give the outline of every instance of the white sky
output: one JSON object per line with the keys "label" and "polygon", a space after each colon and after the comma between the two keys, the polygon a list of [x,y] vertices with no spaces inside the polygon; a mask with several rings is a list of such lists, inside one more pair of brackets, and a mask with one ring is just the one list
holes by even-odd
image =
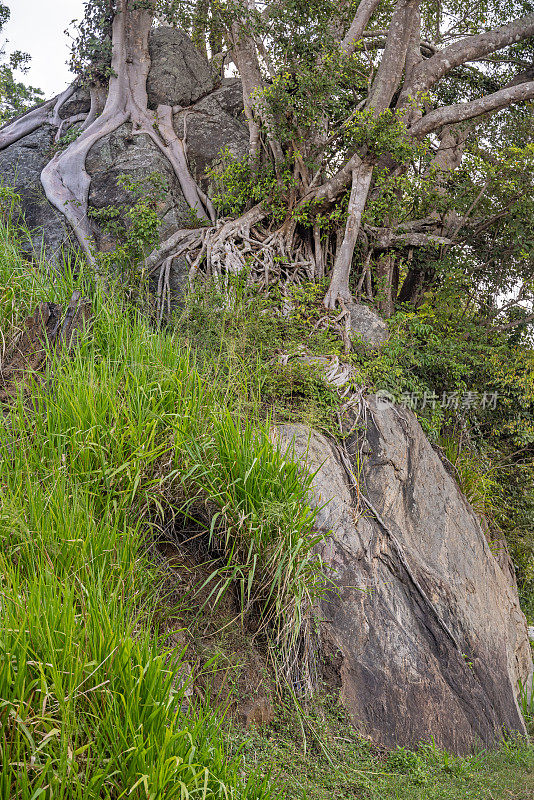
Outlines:
{"label": "white sky", "polygon": [[27,83],[42,89],[47,97],[51,97],[66,87],[73,78],[66,65],[70,49],[70,41],[64,32],[73,19],[81,19],[83,12],[84,0],[2,0],[11,10],[11,18],[0,36],[0,40],[9,39],[6,51],[19,50],[29,53],[32,57],[30,70],[23,79]]}

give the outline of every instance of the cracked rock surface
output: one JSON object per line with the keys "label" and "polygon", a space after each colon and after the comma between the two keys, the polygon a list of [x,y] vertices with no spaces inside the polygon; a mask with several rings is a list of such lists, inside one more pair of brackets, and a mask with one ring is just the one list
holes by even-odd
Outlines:
{"label": "cracked rock surface", "polygon": [[[501,567],[492,552],[477,517],[440,460],[411,411],[369,399],[364,434],[349,433],[344,450],[323,435],[300,425],[283,425],[277,429],[278,436],[315,474],[313,503],[318,507],[328,503],[318,514],[318,528],[328,534],[321,553],[336,586],[322,601],[322,660],[325,680],[339,691],[341,700],[360,730],[388,746],[413,745],[432,736],[438,745],[463,754],[477,744],[492,746],[504,730],[526,731],[517,703],[518,681],[526,682],[533,671],[525,617],[520,608],[516,588],[508,570]],[[359,491],[352,476],[359,476]]]}

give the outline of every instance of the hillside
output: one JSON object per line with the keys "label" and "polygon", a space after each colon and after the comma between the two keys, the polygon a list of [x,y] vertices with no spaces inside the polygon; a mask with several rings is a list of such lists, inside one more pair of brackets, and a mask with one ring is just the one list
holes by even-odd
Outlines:
{"label": "hillside", "polygon": [[[313,512],[307,504],[307,479],[268,441],[266,422],[289,415],[323,427],[340,399],[318,375],[302,373],[288,377],[291,396],[272,376],[273,329],[261,298],[239,296],[233,308],[213,313],[214,297],[201,298],[162,331],[117,295],[103,295],[85,275],[49,280],[45,263],[36,268],[22,258],[9,228],[2,228],[2,330],[12,335],[39,302],[66,303],[77,286],[92,301],[91,323],[78,334],[73,351],[50,348],[43,370],[18,382],[5,407],[2,434],[3,717],[2,796],[77,797],[161,796],[312,797],[373,797],[530,798],[534,789],[534,750],[525,740],[509,738],[497,750],[459,759],[429,743],[415,749],[383,749],[356,733],[328,685],[312,700],[300,699],[283,679],[280,643],[270,655],[262,625],[272,626],[273,610],[294,627],[314,585]],[[242,730],[252,700],[269,695],[268,728]],[[293,563],[292,541],[307,532],[311,539]],[[283,586],[273,573],[272,553],[285,564]],[[231,558],[221,551],[220,535],[233,538]],[[228,590],[216,609],[213,596]],[[275,594],[265,598],[266,578]],[[292,634],[274,627],[290,643]],[[205,314],[209,308],[212,322],[208,330]],[[190,348],[193,334],[200,347]]]}
{"label": "hillside", "polygon": [[[214,798],[529,800],[534,797],[534,203],[532,127],[534,15],[522,5],[404,0],[222,0],[85,0],[82,20],[73,26],[69,86],[49,100],[23,80],[29,55],[0,50],[0,582],[0,800]],[[0,31],[10,11],[0,2]]]}

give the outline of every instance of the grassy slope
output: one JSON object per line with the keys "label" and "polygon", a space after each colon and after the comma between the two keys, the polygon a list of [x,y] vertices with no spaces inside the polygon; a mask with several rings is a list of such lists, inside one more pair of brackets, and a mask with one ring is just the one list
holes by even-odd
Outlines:
{"label": "grassy slope", "polygon": [[[281,710],[271,731],[248,738],[206,706],[182,711],[181,651],[166,649],[154,620],[159,619],[161,578],[143,543],[169,502],[179,503],[185,491],[195,489],[221,510],[234,546],[227,564],[246,592],[265,583],[260,568],[280,557],[289,580],[276,590],[273,608],[293,623],[313,592],[316,565],[305,549],[298,560],[291,557],[312,523],[305,502],[306,486],[299,481],[294,468],[269,447],[256,420],[260,412],[258,384],[265,381],[264,367],[241,363],[237,354],[216,348],[212,359],[196,363],[182,332],[159,333],[99,294],[95,296],[95,324],[72,359],[51,364],[51,381],[33,385],[29,396],[18,398],[0,425],[0,568],[2,616],[0,630],[0,798],[160,798],[217,797],[268,798],[287,779],[284,797],[528,798],[534,795],[532,749],[523,742],[507,743],[499,753],[457,760],[426,747],[417,756],[403,751],[387,757],[360,741],[333,708],[324,716],[297,719]],[[39,299],[66,300],[74,285],[73,279],[39,282],[18,255],[5,231],[0,231],[0,328],[7,339]]]}

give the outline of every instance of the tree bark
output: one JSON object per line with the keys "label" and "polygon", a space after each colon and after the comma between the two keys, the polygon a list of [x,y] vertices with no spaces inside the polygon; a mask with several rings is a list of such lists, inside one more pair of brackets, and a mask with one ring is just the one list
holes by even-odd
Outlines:
{"label": "tree bark", "polygon": [[417,26],[419,0],[398,0],[394,10],[387,37],[385,49],[367,101],[366,106],[373,109],[378,113],[385,111],[389,106],[399,86],[405,66],[406,56],[413,33]]}
{"label": "tree bark", "polygon": [[341,246],[338,251],[329,288],[323,301],[326,308],[333,309],[339,299],[346,301],[352,300],[349,285],[350,273],[354,251],[360,229],[362,215],[365,208],[373,171],[373,166],[363,162],[359,167],[354,170],[352,178],[352,186],[348,209],[348,214],[344,237]]}
{"label": "tree bark", "polygon": [[57,100],[56,96],[11,122],[7,124],[0,129],[0,151],[33,132],[47,122],[50,114],[55,107]]}
{"label": "tree bark", "polygon": [[416,138],[421,138],[441,127],[472,119],[487,113],[494,112],[507,107],[514,103],[522,102],[534,98],[534,81],[508,87],[470,102],[456,104],[440,108],[430,112],[416,122],[409,128],[409,132]]}
{"label": "tree bark", "polygon": [[358,42],[362,37],[367,26],[373,14],[380,4],[380,0],[361,0],[349,29],[341,42],[341,48],[347,55],[351,55],[354,51]]}

